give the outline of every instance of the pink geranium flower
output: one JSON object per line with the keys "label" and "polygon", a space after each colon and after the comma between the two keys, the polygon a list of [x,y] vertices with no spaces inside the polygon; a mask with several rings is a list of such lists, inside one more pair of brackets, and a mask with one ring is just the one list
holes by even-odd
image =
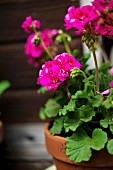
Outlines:
{"label": "pink geranium flower", "polygon": [[53,61],[49,61],[45,63],[42,67],[42,70],[40,70],[38,79],[37,80],[37,84],[41,84],[42,86],[46,86],[48,90],[57,89],[60,84],[65,81],[68,76],[69,78],[70,73],[70,70],[74,68],[75,67],[79,69],[80,69],[81,65],[74,57],[69,55],[70,54],[64,53],[61,54],[56,56]]}
{"label": "pink geranium flower", "polygon": [[95,8],[99,11],[103,13],[107,11],[105,10],[112,9],[113,7],[113,1],[111,0],[108,1],[104,0],[94,0],[92,3],[94,7],[95,5]]}
{"label": "pink geranium flower", "polygon": [[104,12],[108,6],[106,5],[106,1],[104,0],[94,0],[92,3],[94,7],[95,5],[95,8],[101,12]]}
{"label": "pink geranium flower", "polygon": [[29,16],[25,18],[27,19],[22,23],[21,27],[23,28],[25,32],[30,33],[32,29],[32,27],[36,28],[40,28],[40,21],[38,20],[32,20],[32,18],[33,17]]}
{"label": "pink geranium flower", "polygon": [[111,89],[112,87],[113,89],[113,81],[112,81],[109,83]]}
{"label": "pink geranium flower", "polygon": [[[27,39],[27,41],[25,45],[25,53],[28,57],[28,62],[31,64],[35,65],[35,67],[39,65],[35,63],[37,62],[36,58],[39,58],[42,54],[44,50],[44,49],[41,43],[40,43],[37,45],[35,45],[34,40],[37,39],[37,35],[34,33],[30,35]],[[45,29],[39,34],[41,35],[41,39],[42,39],[44,43],[46,48],[47,48],[51,45],[53,41],[53,37],[57,34],[57,30],[56,29],[48,30],[50,29]]]}
{"label": "pink geranium flower", "polygon": [[34,33],[29,36],[25,45],[25,53],[28,57],[29,56],[36,58],[34,57],[40,57],[43,51],[43,48],[41,44],[37,45],[36,46],[33,42],[34,35],[35,36],[37,35]]}
{"label": "pink geranium flower", "polygon": [[[64,21],[65,19],[65,25],[67,30],[73,28],[77,29],[77,32],[76,33],[80,33],[87,28],[89,29],[90,28],[89,24],[92,24],[89,22],[93,21],[98,18],[98,14],[96,10],[93,6],[87,5],[85,6],[84,6],[80,8],[76,8],[73,6],[69,7],[68,12],[65,16]],[[78,31],[79,29],[79,32]]]}

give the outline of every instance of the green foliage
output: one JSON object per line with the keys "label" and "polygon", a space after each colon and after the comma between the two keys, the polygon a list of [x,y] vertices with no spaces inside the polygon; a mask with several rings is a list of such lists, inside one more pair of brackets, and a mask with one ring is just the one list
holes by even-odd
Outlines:
{"label": "green foliage", "polygon": [[0,95],[7,89],[10,87],[10,82],[6,80],[2,81],[0,83]]}
{"label": "green foliage", "polygon": [[64,117],[60,117],[56,119],[53,124],[52,129],[51,127],[50,132],[52,135],[59,134],[62,132],[63,127]]}
{"label": "green foliage", "polygon": [[87,62],[90,57],[90,53],[86,53],[82,56],[84,57],[81,57],[80,62],[82,65],[83,66],[82,69],[85,70],[88,66]]}
{"label": "green foliage", "polygon": [[111,141],[108,141],[107,145],[107,149],[110,155],[111,153],[113,156],[113,139],[109,140]]}
{"label": "green foliage", "polygon": [[59,111],[59,115],[66,115],[66,113],[68,113],[70,111],[74,111],[75,107],[75,101],[74,100],[70,100],[67,105],[64,105],[63,109],[60,109]]}
{"label": "green foliage", "polygon": [[55,99],[51,98],[52,99],[48,99],[48,100],[45,105],[45,106],[40,109],[39,115],[41,119],[45,119],[47,116],[49,118],[54,117],[58,115],[58,112],[61,107],[56,101]]}
{"label": "green foliage", "polygon": [[91,148],[92,149],[99,150],[103,149],[107,141],[107,136],[106,132],[105,132],[100,129],[95,129],[92,134],[92,138],[89,137],[86,132],[82,129],[78,129],[71,137],[67,137],[66,140],[67,144],[65,148],[66,149],[66,153],[70,159],[71,160],[77,162],[88,161],[90,158],[92,154]]}
{"label": "green foliage", "polygon": [[95,107],[99,107],[102,103],[102,101],[103,95],[99,94],[99,95],[94,96],[91,101],[92,102],[92,106]]}
{"label": "green foliage", "polygon": [[76,58],[78,56],[79,50],[78,49],[74,49],[72,53],[72,57],[73,56]]}
{"label": "green foliage", "polygon": [[41,87],[37,90],[37,94],[38,92],[39,94],[42,93],[42,94],[48,91],[46,87]]}

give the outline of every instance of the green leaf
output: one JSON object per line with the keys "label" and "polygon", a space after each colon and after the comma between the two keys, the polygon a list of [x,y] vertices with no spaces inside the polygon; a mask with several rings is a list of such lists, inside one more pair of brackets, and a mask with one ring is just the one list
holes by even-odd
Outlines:
{"label": "green leaf", "polygon": [[105,101],[102,102],[102,105],[107,109],[113,108],[112,98],[108,97]]}
{"label": "green leaf", "polygon": [[99,107],[102,103],[102,101],[103,95],[101,94],[94,96],[91,101],[93,107]]}
{"label": "green leaf", "polygon": [[67,137],[66,140],[67,143],[65,149],[66,149],[66,153],[67,155],[70,159],[71,160],[77,162],[87,161],[91,159],[90,158],[92,154],[91,149],[100,150],[103,148],[104,148],[105,144],[107,141],[107,136],[106,132],[102,131],[102,129],[95,129],[92,134],[92,138],[89,137],[85,131],[81,129],[77,129],[77,130],[71,137]]}
{"label": "green leaf", "polygon": [[39,94],[42,93],[42,94],[48,91],[46,87],[41,87],[37,90],[37,94],[38,92]]}
{"label": "green leaf", "polygon": [[87,93],[84,91],[79,90],[79,91],[76,92],[75,95],[72,95],[72,99],[85,98],[87,99]]}
{"label": "green leaf", "polygon": [[87,122],[93,119],[91,118],[96,114],[93,108],[88,104],[89,105],[82,105],[81,107],[77,109],[75,107],[75,111],[74,112],[70,112],[69,115],[68,113],[64,121],[64,127],[66,132],[68,132],[70,130],[75,131],[83,122]]}
{"label": "green leaf", "polygon": [[84,131],[81,129],[78,130],[78,131],[74,133],[71,137],[67,137],[66,140],[67,143],[65,149],[66,149],[66,153],[70,160],[77,162],[88,161],[90,158],[92,154],[91,153],[90,144],[91,140],[85,132],[86,131]]}
{"label": "green leaf", "polygon": [[109,125],[113,124],[113,114],[112,113],[108,113],[106,117],[104,118],[106,119],[100,120],[100,125],[105,128],[108,128],[108,124]]}
{"label": "green leaf", "polygon": [[110,125],[110,130],[112,133],[113,135],[113,125]]}
{"label": "green leaf", "polygon": [[85,65],[88,60],[90,57],[90,53],[85,53],[83,57],[81,57],[80,63],[83,65]]}
{"label": "green leaf", "polygon": [[59,109],[61,109],[61,106],[57,103],[55,99],[50,99],[46,102],[45,107],[45,112],[47,116],[47,117],[52,118],[50,117],[54,117],[58,115]]}
{"label": "green leaf", "polygon": [[39,115],[40,119],[45,120],[47,117],[45,112],[45,108],[43,107],[41,107],[39,111]]}
{"label": "green leaf", "polygon": [[64,117],[60,117],[56,119],[53,124],[52,129],[51,127],[50,132],[52,135],[59,134],[61,133],[63,127]]}
{"label": "green leaf", "polygon": [[[82,123],[82,121],[80,119],[79,115],[76,114],[76,117],[72,117],[71,115],[71,117],[67,116],[66,117],[64,121],[64,126],[65,132],[69,132],[69,130],[75,131]],[[72,112],[72,114],[73,114],[73,113]]]}
{"label": "green leaf", "polygon": [[96,115],[94,114],[96,114],[94,110],[91,106],[92,105],[86,104],[88,105],[83,105],[78,109],[78,113],[81,121],[86,122],[90,121],[91,119],[92,121],[92,117]]}
{"label": "green leaf", "polygon": [[105,146],[106,141],[107,143],[107,133],[103,131],[101,131],[103,130],[98,128],[94,130],[92,134],[92,141],[93,139],[92,146],[91,145],[92,149],[96,150],[100,150],[104,148]]}
{"label": "green leaf", "polygon": [[77,49],[73,50],[72,55],[73,56],[76,58],[78,55],[79,51],[80,50]]}
{"label": "green leaf", "polygon": [[3,81],[1,81],[0,84],[0,95],[7,89],[11,86],[10,85],[9,81],[5,80]]}
{"label": "green leaf", "polygon": [[107,144],[107,149],[109,154],[113,154],[113,139],[111,139]]}
{"label": "green leaf", "polygon": [[75,107],[75,101],[74,100],[70,100],[67,105],[64,106],[62,110],[61,108],[59,111],[59,115],[66,115],[68,112],[73,111],[74,111]]}

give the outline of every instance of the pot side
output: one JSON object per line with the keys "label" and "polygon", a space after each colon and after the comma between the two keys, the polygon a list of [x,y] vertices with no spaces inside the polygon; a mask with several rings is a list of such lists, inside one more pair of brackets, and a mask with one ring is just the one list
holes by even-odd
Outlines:
{"label": "pot side", "polygon": [[74,162],[70,160],[67,156],[65,151],[64,148],[66,144],[66,139],[63,137],[55,135],[56,136],[51,135],[49,131],[49,123],[46,123],[44,127],[45,141],[46,147],[49,154],[53,157],[55,164],[57,168],[57,170],[91,170],[111,170],[109,169],[113,170],[113,156],[109,154],[108,153],[106,149],[103,149],[99,151],[92,151],[92,156],[90,160],[79,163]]}

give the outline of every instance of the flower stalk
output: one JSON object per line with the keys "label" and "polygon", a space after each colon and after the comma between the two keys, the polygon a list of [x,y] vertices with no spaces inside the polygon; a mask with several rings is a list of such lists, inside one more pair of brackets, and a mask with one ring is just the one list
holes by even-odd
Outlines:
{"label": "flower stalk", "polygon": [[65,36],[63,39],[64,45],[65,48],[67,53],[71,55],[72,55],[72,53],[68,43],[66,39],[65,40]]}
{"label": "flower stalk", "polygon": [[40,38],[41,42],[42,45],[45,51],[50,58],[52,60],[53,60],[53,56],[52,55],[48,49],[45,45],[44,41]]}
{"label": "flower stalk", "polygon": [[97,62],[95,50],[94,45],[92,45],[92,51],[95,65],[96,75],[96,84],[97,90],[99,93],[99,71]]}

